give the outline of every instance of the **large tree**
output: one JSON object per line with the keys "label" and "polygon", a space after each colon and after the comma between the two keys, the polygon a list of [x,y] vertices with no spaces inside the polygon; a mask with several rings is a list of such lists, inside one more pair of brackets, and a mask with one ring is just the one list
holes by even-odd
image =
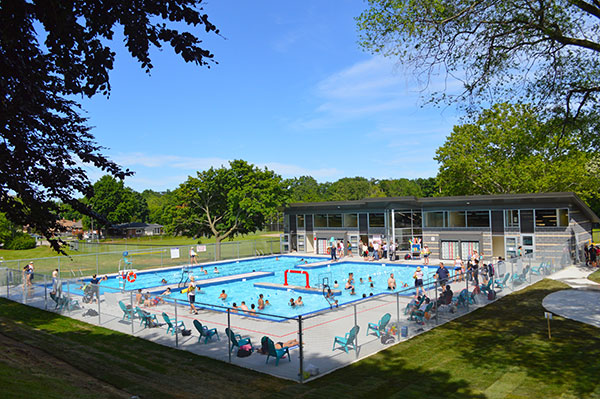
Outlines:
{"label": "large tree", "polygon": [[[1,0],[0,5],[0,138],[0,208],[14,224],[31,226],[49,238],[52,232],[61,228],[57,222],[59,211],[57,203],[69,204],[77,211],[97,217],[74,196],[79,193],[91,196],[91,185],[84,168],[85,164],[92,165],[120,179],[132,173],[121,168],[102,154],[102,147],[96,143],[75,99],[79,96],[91,97],[99,93],[108,94],[110,90],[109,73],[113,68],[115,53],[110,47],[117,27],[122,30],[126,48],[148,73],[152,67],[149,49],[167,44],[187,62],[206,66],[214,56],[201,46],[197,34],[200,26],[207,32],[219,33],[200,6],[201,0],[112,1],[92,0]],[[197,27],[191,33],[179,29]],[[50,241],[58,251],[58,241]]]}
{"label": "large tree", "polygon": [[266,220],[277,212],[277,208],[286,203],[286,194],[280,176],[267,169],[261,169],[242,160],[234,160],[229,163],[229,167],[211,168],[205,171],[198,172],[196,177],[190,177],[175,190],[178,201],[176,217],[174,221],[174,232],[197,237],[204,235],[216,237],[216,258],[220,259],[220,243],[227,238],[231,239],[237,234],[244,234],[254,232],[263,228]]}
{"label": "large tree", "polygon": [[[93,211],[106,217],[108,223],[103,223],[103,227],[108,227],[113,224],[127,223],[132,222],[147,222],[149,214],[148,205],[144,197],[130,188],[125,186],[123,180],[118,180],[109,175],[105,175],[93,184],[94,195],[90,197],[85,198],[84,201]],[[84,219],[84,225],[89,226],[89,218]]]}
{"label": "large tree", "polygon": [[443,88],[432,97],[436,100],[483,100],[489,104],[497,102],[518,99],[560,112],[564,127],[598,103],[600,88],[600,1],[579,0],[368,0],[369,6],[357,19],[363,47],[369,51],[396,58],[401,63],[414,71],[425,82],[430,82],[432,75],[440,74],[448,80],[457,79],[463,82],[464,91],[455,93],[446,89],[447,85],[439,85]]}
{"label": "large tree", "polygon": [[562,131],[562,123],[555,121],[539,121],[537,109],[524,105],[512,105],[504,103],[495,105],[491,109],[483,111],[471,122],[455,126],[452,133],[437,151],[435,159],[440,163],[438,181],[443,195],[458,195],[573,191],[580,195],[596,212],[600,211],[600,189],[597,183],[597,177],[600,172],[599,156],[589,151],[588,144],[579,133],[587,127],[582,123],[579,130],[569,130],[564,135]]}

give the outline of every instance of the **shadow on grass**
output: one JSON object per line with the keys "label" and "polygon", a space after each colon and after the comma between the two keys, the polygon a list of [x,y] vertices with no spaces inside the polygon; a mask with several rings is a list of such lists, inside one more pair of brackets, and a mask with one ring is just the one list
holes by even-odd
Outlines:
{"label": "shadow on grass", "polygon": [[566,391],[578,397],[583,397],[598,393],[597,372],[600,367],[600,329],[560,317],[555,317],[551,322],[552,339],[548,339],[548,324],[544,317],[543,298],[561,288],[568,288],[560,283],[550,280],[544,280],[526,289],[503,298],[491,306],[482,308],[471,314],[445,325],[446,329],[461,335],[463,339],[460,345],[460,355],[466,363],[477,364],[482,370],[487,369],[503,372],[517,368],[531,378],[548,385],[548,389],[558,392]]}

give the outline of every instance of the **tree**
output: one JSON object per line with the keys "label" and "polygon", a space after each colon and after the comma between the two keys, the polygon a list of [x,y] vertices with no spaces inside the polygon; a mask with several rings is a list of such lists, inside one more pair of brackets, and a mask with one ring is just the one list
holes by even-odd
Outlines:
{"label": "tree", "polygon": [[266,168],[262,170],[242,160],[234,160],[229,163],[229,167],[214,168],[201,172],[197,172],[197,177],[190,177],[176,189],[176,195],[178,199],[177,216],[174,222],[174,232],[197,237],[203,235],[214,236],[216,243],[216,257],[220,260],[220,243],[227,238],[231,239],[237,234],[245,234],[259,230],[264,226],[265,220],[274,214],[285,201],[285,192],[280,176]]}
{"label": "tree", "polygon": [[420,197],[423,196],[423,192],[421,188],[414,180],[410,180],[405,178],[395,179],[380,180],[378,183],[379,188],[381,189],[386,197],[391,197],[414,196]]}
{"label": "tree", "polygon": [[[122,27],[125,44],[129,52],[148,73],[152,67],[149,48],[167,44],[187,62],[207,66],[214,56],[200,45],[200,41],[193,33],[177,30],[184,26],[202,26],[206,32],[219,32],[202,11],[200,0],[145,1],[122,0],[114,2],[95,0],[4,0],[0,5],[0,158],[0,208],[14,224],[32,226],[48,238],[61,227],[57,222],[59,211],[56,201],[71,205],[75,210],[94,217],[99,217],[73,196],[78,193],[91,196],[91,186],[83,165],[92,165],[120,179],[131,174],[101,154],[102,147],[96,143],[75,99],[77,95],[91,97],[98,93],[109,94],[109,73],[113,68],[115,54],[109,46],[114,36],[114,26]],[[55,249],[59,250],[60,241],[50,241]]]}
{"label": "tree", "polygon": [[366,178],[357,176],[352,178],[342,178],[330,185],[327,191],[328,200],[337,201],[342,201],[359,200],[371,197],[381,197],[385,196],[382,190],[377,186],[375,181],[366,179]]}
{"label": "tree", "polygon": [[166,192],[158,192],[147,189],[141,193],[142,197],[146,200],[148,206],[149,214],[148,221],[152,223],[156,223],[168,226],[174,217],[175,206],[177,205],[176,198],[174,191],[167,190]]}
{"label": "tree", "polygon": [[[103,223],[105,228],[113,224],[135,222],[143,222],[147,221],[149,213],[147,202],[141,195],[130,188],[124,186],[124,182],[116,179],[109,175],[106,175],[101,178],[93,185],[94,195],[84,200],[92,210],[106,217],[108,223]],[[89,218],[84,218],[84,224],[89,227]]]}
{"label": "tree", "polygon": [[[596,212],[600,211],[600,193],[596,177],[600,171],[599,155],[589,152],[586,144],[578,130],[569,130],[566,135],[562,135],[562,125],[558,120],[540,121],[537,116],[538,112],[534,107],[523,105],[512,105],[504,103],[495,105],[489,110],[483,111],[475,121],[454,127],[453,132],[436,152],[436,159],[440,164],[438,180],[443,195],[460,195],[574,191],[584,199]],[[558,150],[555,142],[561,138]]]}
{"label": "tree", "polygon": [[289,201],[293,203],[296,202],[316,202],[323,201],[324,199],[323,185],[320,185],[312,176],[302,176],[297,178],[288,179],[284,181],[284,185],[288,188],[289,196]]}
{"label": "tree", "polygon": [[434,94],[434,101],[462,101],[468,99],[487,99],[490,104],[510,98],[523,98],[523,102],[554,107],[560,112],[564,126],[598,103],[600,89],[600,2],[580,0],[513,0],[507,1],[473,0],[369,0],[369,8],[357,18],[363,49],[397,58],[401,63],[415,70],[417,76],[428,82],[436,73],[445,72],[447,78],[462,80],[465,91],[455,96],[445,90]]}

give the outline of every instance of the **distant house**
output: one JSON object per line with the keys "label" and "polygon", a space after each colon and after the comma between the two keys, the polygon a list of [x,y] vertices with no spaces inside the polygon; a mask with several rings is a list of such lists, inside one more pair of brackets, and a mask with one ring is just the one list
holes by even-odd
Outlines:
{"label": "distant house", "polygon": [[71,234],[72,236],[76,236],[79,234],[83,234],[83,227],[82,220],[71,220],[61,219],[58,223],[64,228],[67,233],[67,234]]}
{"label": "distant house", "polygon": [[163,225],[157,224],[151,224],[140,222],[135,222],[131,223],[127,223],[115,225],[111,226],[108,230],[108,234],[111,236],[126,237],[124,238],[137,237],[159,235],[163,234]]}

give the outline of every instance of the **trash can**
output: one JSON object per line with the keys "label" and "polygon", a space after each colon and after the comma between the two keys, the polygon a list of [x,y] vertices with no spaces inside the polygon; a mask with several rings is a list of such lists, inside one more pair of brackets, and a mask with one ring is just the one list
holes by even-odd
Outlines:
{"label": "trash can", "polygon": [[406,338],[408,335],[408,326],[403,326],[401,329],[401,337]]}

